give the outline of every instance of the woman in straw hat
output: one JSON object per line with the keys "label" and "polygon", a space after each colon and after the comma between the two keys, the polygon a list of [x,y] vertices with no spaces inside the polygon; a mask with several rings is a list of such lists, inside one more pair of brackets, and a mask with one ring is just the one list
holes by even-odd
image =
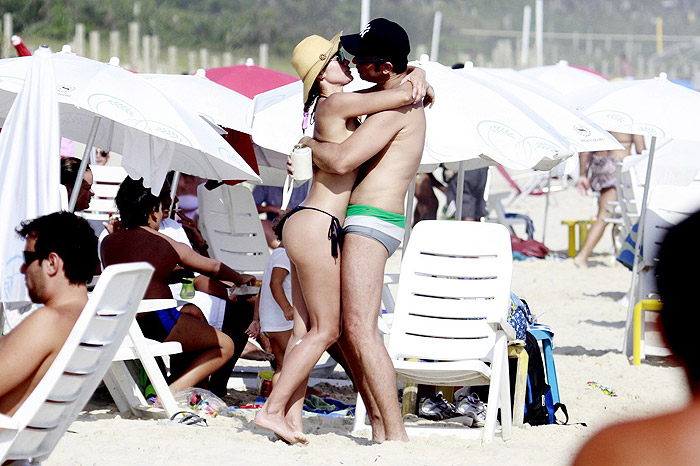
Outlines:
{"label": "woman in straw hat", "polygon": [[[292,264],[293,290],[293,304],[296,310],[295,328],[286,353],[284,367],[266,403],[256,416],[255,423],[259,426],[272,431],[289,443],[307,443],[302,431],[302,409],[309,373],[326,349],[336,341],[340,334],[340,256],[342,236],[342,225],[357,172],[340,175],[323,172],[314,167],[313,184],[305,200],[284,217],[283,239]],[[308,125],[309,111],[315,117],[314,138],[323,141],[342,143],[359,125],[358,116],[403,106],[414,102],[412,83],[407,82],[398,88],[365,94],[361,93],[343,93],[343,87],[352,80],[348,61],[340,49],[340,32],[330,41],[317,35],[308,36],[294,48],[292,64],[304,83],[304,129]],[[422,99],[427,84],[423,70],[416,70],[408,81],[416,81],[417,100]]]}

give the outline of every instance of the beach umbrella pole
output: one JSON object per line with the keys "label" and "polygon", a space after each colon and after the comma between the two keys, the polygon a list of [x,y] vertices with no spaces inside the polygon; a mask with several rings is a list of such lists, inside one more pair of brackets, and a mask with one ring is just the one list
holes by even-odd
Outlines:
{"label": "beach umbrella pole", "polygon": [[461,221],[463,217],[463,192],[465,173],[465,168],[466,162],[462,160],[459,163],[458,168],[456,194],[456,207],[455,220]]}
{"label": "beach umbrella pole", "polygon": [[89,154],[92,149],[101,118],[100,116],[94,116],[93,123],[85,147],[82,159],[77,176],[76,177],[70,198],[68,212],[74,212],[75,207],[82,183],[89,159]]}
{"label": "beach umbrella pole", "polygon": [[548,213],[550,197],[551,187],[551,182],[552,176],[550,170],[547,183],[547,190],[545,196],[545,205],[543,225],[542,242],[544,245],[545,241],[546,229]]}
{"label": "beach umbrella pole", "polygon": [[647,169],[638,225],[634,257],[632,281],[630,286],[627,319],[626,330],[623,341],[623,351],[625,355],[632,356],[631,338],[630,334],[632,330],[630,323],[632,322],[633,311],[637,301],[640,298],[638,289],[640,261],[641,257],[640,253],[643,241],[644,229],[644,225],[647,212],[647,202],[650,189],[650,181],[656,142],[656,138],[654,135],[651,139]]}
{"label": "beach umbrella pole", "polygon": [[170,194],[171,202],[169,212],[169,217],[174,220],[176,217],[175,207],[176,203],[176,194],[180,176],[180,171],[174,171],[172,182],[170,188]]}

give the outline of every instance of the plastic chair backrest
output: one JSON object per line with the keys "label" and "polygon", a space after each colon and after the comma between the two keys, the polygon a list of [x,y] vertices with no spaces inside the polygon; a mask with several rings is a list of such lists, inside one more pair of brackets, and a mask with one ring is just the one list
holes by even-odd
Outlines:
{"label": "plastic chair backrest", "polygon": [[49,455],[62,436],[91,396],[104,375],[134,319],[139,304],[145,292],[153,272],[153,267],[146,263],[130,263],[110,266],[105,269],[93,293],[56,358],[40,382],[12,417],[15,429],[0,430],[0,462],[6,459],[31,459],[41,461]]}
{"label": "plastic chair backrest", "polygon": [[240,272],[263,272],[270,255],[269,249],[252,193],[246,186],[231,186],[223,185],[210,191],[201,184],[198,189],[199,211],[199,227],[210,246],[210,256],[224,263],[230,267]]}
{"label": "plastic chair backrest", "polygon": [[392,359],[413,358],[438,360],[481,359],[490,360],[496,333],[492,324],[506,319],[508,311],[508,301],[512,271],[512,255],[509,231],[502,224],[456,221],[422,221],[415,226],[403,257],[396,306],[388,349]]}

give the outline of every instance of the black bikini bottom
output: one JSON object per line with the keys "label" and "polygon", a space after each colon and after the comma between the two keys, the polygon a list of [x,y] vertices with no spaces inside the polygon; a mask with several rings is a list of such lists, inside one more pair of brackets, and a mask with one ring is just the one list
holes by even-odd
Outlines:
{"label": "black bikini bottom", "polygon": [[342,248],[343,231],[339,219],[333,215],[320,209],[302,205],[296,207],[287,214],[283,220],[284,222],[295,213],[302,210],[313,210],[328,215],[331,219],[330,225],[328,233],[328,238],[331,242],[331,253],[332,257],[337,258],[339,253],[339,248]]}

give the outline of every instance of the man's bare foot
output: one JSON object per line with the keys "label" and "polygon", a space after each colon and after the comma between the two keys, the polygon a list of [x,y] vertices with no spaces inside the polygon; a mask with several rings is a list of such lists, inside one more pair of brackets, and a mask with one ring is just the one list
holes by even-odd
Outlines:
{"label": "man's bare foot", "polygon": [[391,436],[392,437],[386,436],[388,437],[384,440],[386,441],[405,442],[409,442],[409,438],[407,434],[405,432],[395,437]]}
{"label": "man's bare foot", "polygon": [[584,259],[577,255],[573,260],[576,267],[581,268],[588,268],[588,265],[587,260]]}
{"label": "man's bare foot", "polygon": [[289,426],[283,416],[270,416],[263,407],[256,415],[254,421],[257,426],[271,431],[279,438],[289,444],[300,444],[304,445],[308,444],[308,440],[304,434],[295,430]]}

